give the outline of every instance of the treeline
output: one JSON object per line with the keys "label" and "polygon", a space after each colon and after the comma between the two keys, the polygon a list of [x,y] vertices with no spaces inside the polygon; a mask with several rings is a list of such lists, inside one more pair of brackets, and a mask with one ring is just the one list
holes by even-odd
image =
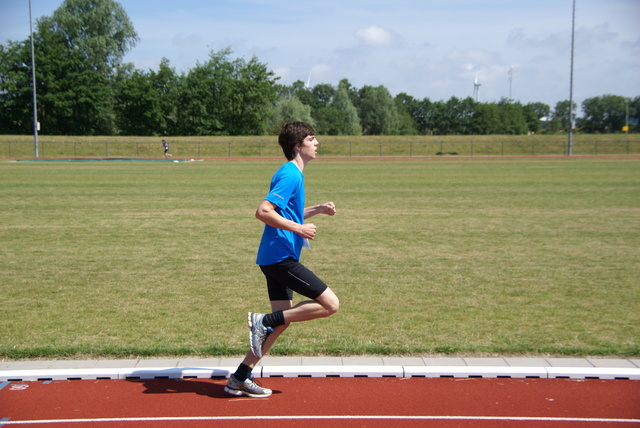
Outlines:
{"label": "treeline", "polygon": [[[553,109],[544,103],[523,104],[512,100],[478,103],[470,97],[463,99],[453,97],[446,101],[419,100],[404,92],[393,97],[384,86],[355,88],[345,78],[336,86],[324,83],[309,88],[300,80],[289,86],[279,84],[276,75],[255,57],[248,60],[233,57],[230,49],[210,53],[207,61],[197,64],[187,72],[177,73],[165,57],[157,70],[140,70],[121,62],[124,55],[137,44],[139,38],[121,4],[111,0],[66,0],[51,16],[37,19],[34,37],[38,120],[43,134],[53,135],[262,135],[275,132],[282,121],[301,120],[313,123],[320,134],[341,135],[519,134],[566,131],[569,125],[569,101],[559,101]],[[11,41],[0,47],[0,134],[29,134],[33,128],[30,39],[21,42]],[[586,99],[582,104],[582,118],[575,119],[578,108],[573,105],[575,128],[590,133],[620,132],[629,119],[632,132],[637,130],[640,111],[640,97],[629,99],[614,94]]]}

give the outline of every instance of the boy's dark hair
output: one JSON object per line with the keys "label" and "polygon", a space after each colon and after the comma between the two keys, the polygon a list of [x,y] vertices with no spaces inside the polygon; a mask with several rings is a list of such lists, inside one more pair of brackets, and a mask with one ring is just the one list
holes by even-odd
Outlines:
{"label": "boy's dark hair", "polygon": [[280,145],[287,160],[292,160],[295,156],[294,147],[301,145],[306,137],[310,135],[315,135],[315,130],[310,124],[302,122],[291,122],[289,123],[283,124],[278,139]]}

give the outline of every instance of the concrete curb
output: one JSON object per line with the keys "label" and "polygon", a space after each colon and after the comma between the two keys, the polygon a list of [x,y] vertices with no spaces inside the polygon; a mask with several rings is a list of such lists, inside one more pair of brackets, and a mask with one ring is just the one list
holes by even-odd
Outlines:
{"label": "concrete curb", "polygon": [[[274,377],[420,377],[433,378],[444,377],[467,378],[523,378],[616,379],[640,380],[640,359],[556,358],[430,358],[406,357],[265,357],[254,370],[254,376],[263,378]],[[225,378],[234,372],[242,358],[216,358],[210,359],[138,360],[11,361],[0,362],[0,382],[68,380],[122,379],[127,380],[209,378]]]}

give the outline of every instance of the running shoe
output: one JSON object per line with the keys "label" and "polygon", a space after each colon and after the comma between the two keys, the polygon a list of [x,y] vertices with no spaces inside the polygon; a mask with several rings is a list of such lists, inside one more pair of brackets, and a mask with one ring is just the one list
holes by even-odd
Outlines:
{"label": "running shoe", "polygon": [[272,390],[259,386],[253,379],[249,378],[242,382],[236,379],[232,373],[224,389],[226,393],[236,396],[241,396],[243,395],[254,398],[261,398],[268,397],[272,394]]}
{"label": "running shoe", "polygon": [[264,314],[253,313],[249,312],[248,315],[248,322],[250,343],[252,352],[259,358],[262,358],[262,347],[268,336],[274,330],[270,327],[264,327],[263,322]]}

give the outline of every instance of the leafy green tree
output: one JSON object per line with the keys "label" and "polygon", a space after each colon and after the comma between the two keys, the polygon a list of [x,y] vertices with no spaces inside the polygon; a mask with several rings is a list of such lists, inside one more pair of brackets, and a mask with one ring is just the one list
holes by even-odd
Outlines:
{"label": "leafy green tree", "polygon": [[534,103],[529,103],[523,107],[523,113],[529,132],[536,133],[540,131],[541,127],[541,122],[544,118],[548,118],[550,114],[550,107],[546,104],[539,102]]}
{"label": "leafy green tree", "polygon": [[282,124],[285,123],[295,121],[301,121],[314,125],[314,121],[311,116],[311,107],[302,103],[298,98],[294,96],[289,98],[282,96],[277,102],[273,110],[273,114],[270,120],[269,133],[274,134],[278,133]]}
{"label": "leafy green tree", "polygon": [[528,127],[524,117],[522,105],[518,102],[510,102],[508,99],[504,98],[497,104],[500,112],[500,129],[499,134],[510,135],[519,135],[528,133]]}
{"label": "leafy green tree", "polygon": [[234,63],[234,67],[237,72],[235,81],[233,102],[231,106],[233,107],[229,130],[234,135],[261,135],[265,133],[267,121],[273,104],[277,98],[275,88],[278,77],[254,56],[248,63],[243,59],[237,59]]}
{"label": "leafy green tree", "polygon": [[[318,92],[314,87],[314,94],[321,95],[316,98],[322,98],[322,101],[317,103],[318,106],[313,113],[317,123],[317,128],[319,133],[330,135],[360,135],[362,132],[359,121],[358,113],[349,96],[348,90],[350,86],[347,80],[343,79],[340,83],[337,89],[333,88],[329,89],[326,85],[322,85]],[[331,96],[327,103],[327,96]]]}
{"label": "leafy green tree", "polygon": [[[43,17],[37,21],[34,36],[36,71],[36,83],[38,98],[38,117],[43,132],[50,134],[85,135],[111,135],[117,131],[113,106],[114,92],[110,76],[128,48],[135,44],[137,38],[122,6],[111,0],[66,0],[54,13],[52,17]],[[16,60],[23,64],[23,77],[13,76],[14,84],[5,86],[7,95],[2,102],[10,111],[9,123],[20,129],[30,122],[24,112],[31,107],[31,102],[21,98],[21,108],[16,108],[15,101],[24,96],[27,90],[31,95],[30,68],[30,62],[23,57],[27,53],[25,41],[19,51],[12,47],[11,58],[3,58],[3,74],[16,72]]]}
{"label": "leafy green tree", "polygon": [[337,123],[337,131],[338,135],[362,135],[362,129],[360,125],[360,121],[357,110],[352,101],[349,93],[350,91],[350,85],[346,79],[343,79],[339,84],[337,91],[330,105],[338,112]]}
{"label": "leafy green tree", "polygon": [[229,98],[231,74],[232,75],[231,65],[227,58],[231,51],[227,49],[217,53],[211,53],[209,61],[203,64],[197,63],[195,67],[188,71],[179,99],[178,120],[180,133],[184,135],[223,135],[227,133],[224,126],[226,110],[225,102]]}
{"label": "leafy green tree", "polygon": [[274,73],[270,71],[254,57],[248,63],[243,59],[229,60],[232,51],[228,48],[215,53],[211,52],[209,61],[203,64],[198,64],[186,74],[180,95],[178,115],[179,127],[184,135],[261,135],[266,132],[273,105],[277,98]]}
{"label": "leafy green tree", "polygon": [[417,135],[419,132],[417,123],[415,118],[419,112],[420,106],[419,102],[411,96],[405,93],[399,93],[394,99],[400,120],[399,131],[401,135]]}
{"label": "leafy green tree", "polygon": [[32,128],[33,119],[32,110],[32,96],[30,46],[27,42],[9,42],[5,45],[0,45],[0,112],[0,133],[13,134],[28,134]]}
{"label": "leafy green tree", "polygon": [[64,0],[61,6],[54,11],[52,21],[52,30],[62,36],[68,50],[79,52],[86,61],[94,67],[97,72],[104,75],[111,74],[121,62],[124,55],[137,44],[139,39],[135,30],[124,9],[118,2],[111,0]]}
{"label": "leafy green tree", "polygon": [[473,126],[473,119],[477,103],[470,97],[468,97],[462,100],[456,97],[452,97],[446,102],[438,102],[433,104],[432,120],[432,124],[434,132],[441,135],[454,134],[469,134]]}
{"label": "leafy green tree", "polygon": [[476,109],[477,103],[472,97],[467,97],[460,101],[455,111],[456,111],[457,125],[454,129],[456,133],[466,135],[471,133],[473,116],[474,116]]}
{"label": "leafy green tree", "polygon": [[[552,115],[552,119],[549,124],[550,130],[555,131],[564,131],[568,132],[570,124],[569,113],[570,115],[570,102],[571,101],[567,100],[557,102]],[[577,105],[574,103],[572,111],[573,111],[573,115],[572,122],[575,124]]]}
{"label": "leafy green tree", "polygon": [[435,110],[433,102],[428,98],[424,98],[424,99],[416,102],[415,109],[410,109],[410,112],[416,124],[419,134],[423,135],[432,134],[434,126],[433,123],[433,118]]}
{"label": "leafy green tree", "polygon": [[584,116],[582,123],[582,127],[585,132],[592,133],[603,133],[620,132],[626,121],[626,107],[627,99],[621,96],[611,95],[602,95],[602,96],[585,99],[582,104],[582,109]]}
{"label": "leafy green tree", "polygon": [[387,89],[383,86],[374,87],[368,85],[361,88],[358,92],[358,96],[359,100],[357,106],[362,128],[365,135],[394,135],[399,133],[400,120],[397,109],[393,98]]}
{"label": "leafy green tree", "polygon": [[38,90],[38,116],[41,123],[43,132],[54,135],[113,135],[116,131],[115,117],[113,109],[113,99],[114,91],[108,76],[96,72],[95,67],[84,58],[81,52],[67,48],[63,35],[54,30],[55,24],[52,18],[44,17],[37,22],[38,30],[35,39],[36,82]]}
{"label": "leafy green tree", "polygon": [[122,71],[123,76],[118,86],[118,91],[116,97],[116,111],[120,132],[126,135],[157,135],[157,131],[163,127],[164,118],[160,106],[159,94],[153,84],[153,82],[149,75],[138,70],[131,71],[129,68],[123,68]]}
{"label": "leafy green tree", "polygon": [[335,95],[337,90],[330,84],[322,83],[323,84],[318,84],[313,87],[312,92],[313,97],[311,102],[311,106],[314,112],[322,108],[327,107]]}
{"label": "leafy green tree", "polygon": [[294,82],[291,87],[289,92],[286,96],[296,97],[304,104],[312,107],[314,104],[314,95],[311,90],[312,89],[307,88],[304,82],[299,80]]}
{"label": "leafy green tree", "polygon": [[159,108],[161,115],[161,121],[153,132],[162,135],[176,135],[177,127],[177,114],[179,93],[183,79],[183,75],[177,75],[174,69],[170,67],[169,59],[163,58],[160,63],[158,71],[151,71],[149,76],[153,86],[158,95]]}
{"label": "leafy green tree", "polygon": [[494,103],[479,103],[476,107],[476,111],[473,120],[472,130],[474,134],[481,135],[488,135],[499,134],[501,130],[500,121],[500,108]]}
{"label": "leafy green tree", "polygon": [[630,100],[628,108],[629,108],[629,122],[630,132],[638,132],[638,126],[640,122],[640,96],[636,96],[633,100]]}

